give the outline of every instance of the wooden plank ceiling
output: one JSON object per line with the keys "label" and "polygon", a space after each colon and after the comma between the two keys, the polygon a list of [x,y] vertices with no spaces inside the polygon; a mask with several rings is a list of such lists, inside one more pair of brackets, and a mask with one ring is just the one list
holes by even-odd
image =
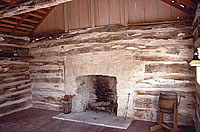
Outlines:
{"label": "wooden plank ceiling", "polygon": [[[34,31],[44,19],[50,12],[53,8],[54,7],[47,7],[49,8],[44,8],[18,15],[6,17],[1,18],[0,21],[0,32],[5,32],[9,33],[18,34],[31,35]],[[186,13],[190,14],[194,13],[196,6],[195,0],[160,0],[179,9],[180,10],[184,11]],[[13,6],[13,9],[16,9],[16,5],[18,5],[18,3],[24,3],[31,0],[0,0],[0,11],[2,10],[6,10],[8,7],[10,11],[12,6]],[[68,1],[72,1],[70,0],[66,0],[66,2]],[[44,1],[46,0],[42,0]]]}
{"label": "wooden plank ceiling", "polygon": [[161,0],[164,2],[172,6],[173,6],[178,9],[183,11],[184,12],[188,14],[193,14],[195,12],[196,6],[196,0]]}
{"label": "wooden plank ceiling", "polygon": [[[0,19],[0,31],[2,32],[6,32],[10,33],[17,34],[29,35],[33,33],[33,32],[39,25],[50,12],[53,8],[54,7],[47,7],[49,8],[41,9],[37,10],[23,14],[18,15],[9,17],[7,17]],[[0,10],[6,8],[6,7],[16,3],[23,0],[0,0]]]}

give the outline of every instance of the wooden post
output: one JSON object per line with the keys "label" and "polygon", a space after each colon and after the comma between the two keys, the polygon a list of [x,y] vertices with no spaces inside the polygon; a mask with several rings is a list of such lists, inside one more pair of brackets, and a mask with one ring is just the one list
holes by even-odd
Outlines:
{"label": "wooden post", "polygon": [[174,105],[174,113],[173,117],[174,115],[173,124],[173,130],[174,132],[178,132],[179,131],[178,126],[178,108],[176,107],[178,107],[176,103]]}
{"label": "wooden post", "polygon": [[151,132],[156,131],[160,129],[162,129],[162,125],[161,125],[163,122],[163,112],[160,111],[160,120],[159,124],[150,128]]}
{"label": "wooden post", "polygon": [[160,111],[160,124],[163,123],[163,112]]}

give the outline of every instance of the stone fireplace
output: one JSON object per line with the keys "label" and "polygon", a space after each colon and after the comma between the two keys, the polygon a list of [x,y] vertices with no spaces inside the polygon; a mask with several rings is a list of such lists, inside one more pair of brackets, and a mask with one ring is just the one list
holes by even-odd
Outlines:
{"label": "stone fireplace", "polygon": [[[140,69],[146,68],[140,62],[132,60],[132,54],[130,54],[125,50],[121,50],[119,51],[105,51],[105,53],[101,52],[89,53],[74,55],[66,56],[65,63],[65,88],[66,93],[71,95],[75,95],[72,101],[72,112],[81,112],[85,110],[89,103],[102,102],[101,98],[95,95],[94,83],[98,84],[102,84],[101,82],[102,80],[107,83],[103,83],[104,85],[113,84],[112,93],[105,93],[110,94],[109,99],[112,95],[113,101],[102,101],[108,103],[114,103],[116,108],[113,110],[118,116],[122,116],[126,115],[129,117],[133,117],[133,103],[134,91],[133,86],[135,85],[136,79],[140,79],[140,72],[135,71],[144,71]],[[107,82],[105,80],[111,80]],[[105,86],[101,86],[101,88]]]}
{"label": "stone fireplace", "polygon": [[79,105],[80,109],[84,110],[85,112],[86,108],[88,110],[102,111],[116,114],[117,110],[117,89],[116,91],[117,78],[115,77],[99,75],[87,75],[85,76],[78,76],[76,79],[77,87],[77,91],[76,98],[81,102]]}

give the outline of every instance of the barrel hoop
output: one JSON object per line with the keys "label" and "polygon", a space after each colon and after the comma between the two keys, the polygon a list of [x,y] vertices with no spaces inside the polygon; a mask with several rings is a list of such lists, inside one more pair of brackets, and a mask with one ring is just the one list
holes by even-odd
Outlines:
{"label": "barrel hoop", "polygon": [[160,109],[173,111],[175,109],[168,108],[164,108],[160,106]]}
{"label": "barrel hoop", "polygon": [[168,111],[160,110],[160,112],[165,113],[171,114],[175,112],[173,111]]}
{"label": "barrel hoop", "polygon": [[165,98],[160,96],[159,99],[171,101],[177,101],[177,98]]}
{"label": "barrel hoop", "polygon": [[159,93],[161,94],[159,95],[166,96],[177,96],[177,93],[174,93],[174,95],[170,94]]}

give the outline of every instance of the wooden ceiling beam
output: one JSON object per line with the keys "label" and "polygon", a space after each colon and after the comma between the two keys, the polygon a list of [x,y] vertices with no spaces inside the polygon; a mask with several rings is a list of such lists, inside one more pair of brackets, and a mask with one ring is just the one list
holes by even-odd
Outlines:
{"label": "wooden ceiling beam", "polygon": [[20,20],[22,18],[18,16],[12,16],[9,18],[12,18]]}
{"label": "wooden ceiling beam", "polygon": [[33,13],[29,13],[29,15],[37,18],[42,19],[44,17]]}
{"label": "wooden ceiling beam", "polygon": [[25,24],[21,24],[21,26],[22,26],[30,28],[36,28],[34,26]]}
{"label": "wooden ceiling beam", "polygon": [[16,22],[4,19],[2,19],[1,22],[12,24],[16,25],[18,23]]}
{"label": "wooden ceiling beam", "polygon": [[16,15],[22,14],[33,11],[40,9],[54,6],[64,3],[71,1],[73,0],[26,0],[26,1],[22,3],[21,1],[20,3],[20,1],[10,5],[0,10],[0,18],[8,17]]}
{"label": "wooden ceiling beam", "polygon": [[[7,28],[0,27],[0,33],[1,31],[4,32],[11,33],[12,30]],[[30,34],[28,33],[30,32],[23,31],[16,31],[16,33],[26,35]]]}
{"label": "wooden ceiling beam", "polygon": [[31,23],[35,23],[36,24],[40,22],[38,21],[37,21],[29,19],[25,19],[23,20]]}
{"label": "wooden ceiling beam", "polygon": [[39,10],[35,10],[38,12],[44,14],[46,14],[49,13],[40,9]]}
{"label": "wooden ceiling beam", "polygon": [[7,24],[4,24],[0,23],[0,26],[7,28],[14,28],[15,26]]}
{"label": "wooden ceiling beam", "polygon": [[191,19],[185,19],[183,20],[175,20],[165,21],[151,22],[137,23],[132,24],[128,24],[128,26],[141,26],[152,25],[165,24],[179,23],[190,22],[194,21]]}
{"label": "wooden ceiling beam", "polygon": [[21,31],[17,30],[16,29],[15,34],[19,34],[28,35],[30,33],[26,31]]}
{"label": "wooden ceiling beam", "polygon": [[[190,0],[185,0],[187,1],[183,2],[183,0],[160,0],[178,9],[183,11],[184,12],[188,14],[192,14],[192,11],[187,8],[189,6],[187,5],[186,4],[187,3],[189,2],[185,2]],[[180,6],[181,2],[183,4],[185,4],[185,6],[187,7],[182,7]],[[194,10],[195,6],[194,9],[192,5],[192,8],[190,5],[189,7]]]}
{"label": "wooden ceiling beam", "polygon": [[11,29],[9,29],[5,27],[0,27],[0,31],[3,32],[11,32]]}
{"label": "wooden ceiling beam", "polygon": [[178,1],[178,2],[183,4],[193,9],[195,9],[196,8],[196,4],[190,0],[182,0]]}
{"label": "wooden ceiling beam", "polygon": [[32,29],[21,27],[16,28],[19,29],[31,32],[32,30]]}
{"label": "wooden ceiling beam", "polygon": [[29,13],[25,13],[24,15],[14,28],[12,31],[13,32],[15,32],[18,27],[23,23],[24,19],[28,17]]}

